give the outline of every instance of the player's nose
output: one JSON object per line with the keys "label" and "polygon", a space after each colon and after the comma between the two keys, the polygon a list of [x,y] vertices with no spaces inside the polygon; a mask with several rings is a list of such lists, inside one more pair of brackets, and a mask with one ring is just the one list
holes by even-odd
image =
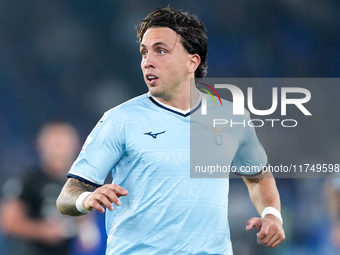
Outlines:
{"label": "player's nose", "polygon": [[155,66],[155,60],[153,56],[152,58],[152,54],[147,54],[143,57],[142,62],[142,64],[141,62],[143,68],[147,69],[150,68],[154,68]]}

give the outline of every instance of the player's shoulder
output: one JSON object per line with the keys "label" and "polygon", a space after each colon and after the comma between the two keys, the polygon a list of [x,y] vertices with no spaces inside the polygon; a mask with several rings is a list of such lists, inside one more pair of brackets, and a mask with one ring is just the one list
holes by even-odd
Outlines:
{"label": "player's shoulder", "polygon": [[225,108],[232,109],[233,105],[233,103],[231,101],[221,98],[221,103]]}
{"label": "player's shoulder", "polygon": [[147,103],[148,98],[147,94],[144,94],[137,96],[127,101],[112,108],[104,114],[110,117],[113,116],[117,117],[118,116],[125,116],[140,110],[145,107],[146,101]]}
{"label": "player's shoulder", "polygon": [[144,104],[144,102],[149,100],[148,98],[148,94],[147,93],[140,95],[133,98],[121,104],[114,108],[119,108],[126,109],[132,107],[139,107]]}
{"label": "player's shoulder", "polygon": [[243,106],[241,106],[242,108],[242,113],[244,114],[240,114],[235,112],[237,107],[241,107],[236,105],[233,102],[226,99],[220,98],[222,97],[212,96],[214,98],[212,99],[208,96],[210,95],[205,95],[206,97],[207,106],[208,110],[207,109],[208,114],[210,113],[220,117],[225,117],[227,116],[235,120],[249,119],[250,118],[250,114],[248,110]]}
{"label": "player's shoulder", "polygon": [[202,96],[206,96],[207,106],[210,110],[227,113],[232,113],[233,109],[233,104],[232,102],[227,100],[220,97],[215,96],[209,97],[209,95],[202,93]]}

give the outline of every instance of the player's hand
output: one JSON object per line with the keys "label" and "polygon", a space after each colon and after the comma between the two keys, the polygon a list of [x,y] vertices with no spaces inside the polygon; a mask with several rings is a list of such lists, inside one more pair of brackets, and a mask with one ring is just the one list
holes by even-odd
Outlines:
{"label": "player's hand", "polygon": [[285,240],[285,234],[281,222],[276,216],[269,214],[264,218],[260,218],[256,217],[252,218],[247,222],[246,228],[247,232],[253,228],[257,229],[259,231],[257,234],[258,243],[273,248],[277,246]]}
{"label": "player's hand", "polygon": [[119,206],[121,202],[120,203],[119,197],[128,195],[128,191],[120,186],[116,184],[107,184],[103,186],[98,188],[91,194],[86,197],[83,202],[83,206],[88,210],[92,210],[95,209],[103,213],[105,212],[105,207],[112,211],[114,208],[112,204],[113,203],[117,206]]}

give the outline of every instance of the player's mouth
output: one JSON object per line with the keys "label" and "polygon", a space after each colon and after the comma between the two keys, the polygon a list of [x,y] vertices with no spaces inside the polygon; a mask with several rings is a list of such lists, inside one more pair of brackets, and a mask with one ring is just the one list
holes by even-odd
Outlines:
{"label": "player's mouth", "polygon": [[154,85],[158,79],[158,77],[152,74],[147,74],[145,75],[147,83],[151,85]]}

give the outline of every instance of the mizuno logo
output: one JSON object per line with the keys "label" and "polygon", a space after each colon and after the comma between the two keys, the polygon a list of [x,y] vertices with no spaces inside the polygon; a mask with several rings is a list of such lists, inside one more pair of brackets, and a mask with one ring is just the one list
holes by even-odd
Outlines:
{"label": "mizuno logo", "polygon": [[152,132],[144,133],[144,135],[149,135],[153,138],[156,139],[158,135],[165,133],[167,131],[162,131],[164,132],[160,132],[158,133],[152,134]]}

